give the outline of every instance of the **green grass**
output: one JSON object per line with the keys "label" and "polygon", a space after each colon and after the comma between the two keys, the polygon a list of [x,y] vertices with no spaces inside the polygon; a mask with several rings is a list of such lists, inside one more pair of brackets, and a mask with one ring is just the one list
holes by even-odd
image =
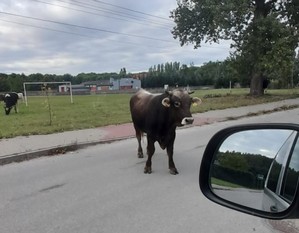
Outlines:
{"label": "green grass", "polygon": [[[19,113],[15,114],[13,109],[9,116],[5,116],[3,108],[0,112],[0,138],[9,138],[21,135],[25,136],[36,134],[48,134],[58,132],[81,129],[98,127],[107,125],[131,122],[129,107],[129,100],[132,94],[101,94],[103,95],[73,96],[74,103],[71,105],[69,96],[49,96],[48,100],[46,96],[34,97],[28,97],[28,105],[26,108],[25,103],[19,103]],[[248,95],[250,89],[232,89],[231,93],[228,89],[221,89],[219,90],[198,90],[191,96],[197,96],[201,98],[203,102],[200,106],[192,107],[192,113],[204,112],[212,110],[250,105],[299,97],[299,92],[297,89],[287,90],[270,90],[267,94],[262,97],[255,98]],[[51,112],[52,120],[50,125],[50,113],[48,108],[49,104],[51,107]]]}
{"label": "green grass", "polygon": [[[229,89],[220,89],[208,90],[196,91],[194,95],[196,95],[201,98],[202,98],[203,102],[199,110],[194,110],[197,112],[204,112],[212,110],[216,110],[236,107],[252,105],[278,101],[285,99],[295,98],[299,97],[299,90],[297,89],[270,90],[263,96],[259,97],[253,97],[249,95],[249,89],[239,88],[241,89],[232,89],[231,93]],[[216,95],[212,98],[203,98],[208,95]]]}
{"label": "green grass", "polygon": [[242,186],[235,184],[222,180],[212,177],[211,180],[211,184],[214,185],[218,185],[222,187],[237,188],[243,188]]}

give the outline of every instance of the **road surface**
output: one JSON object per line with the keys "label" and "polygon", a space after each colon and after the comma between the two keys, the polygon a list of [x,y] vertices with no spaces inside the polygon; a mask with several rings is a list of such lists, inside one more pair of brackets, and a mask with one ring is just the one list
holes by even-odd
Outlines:
{"label": "road surface", "polygon": [[[204,149],[212,135],[222,128],[237,124],[260,122],[298,122],[299,109],[288,111],[201,126],[177,130],[174,158],[178,170],[181,174],[175,176],[169,174],[166,152],[157,147],[152,166],[153,174],[144,174],[143,169],[146,159],[137,159],[137,139],[129,139],[108,144],[93,146],[67,154],[50,157],[44,157],[20,163],[10,164],[0,167],[0,232],[7,233],[88,233],[116,232],[127,233],[150,233],[159,232],[163,233],[200,232],[210,233],[239,232],[261,232],[265,233],[282,232],[296,222],[288,221],[281,222],[267,220],[247,215],[216,205],[205,198],[200,191],[198,183],[198,177],[201,160]],[[273,226],[282,231],[274,230]]]}

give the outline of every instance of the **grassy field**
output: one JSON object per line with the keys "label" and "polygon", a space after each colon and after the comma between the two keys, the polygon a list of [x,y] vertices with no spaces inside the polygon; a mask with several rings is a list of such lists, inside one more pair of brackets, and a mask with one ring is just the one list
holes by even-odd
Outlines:
{"label": "grassy field", "polygon": [[[102,95],[73,96],[74,103],[71,105],[69,96],[52,96],[28,97],[28,106],[21,102],[19,104],[19,113],[15,114],[13,109],[10,115],[6,116],[3,109],[0,112],[0,139],[13,137],[21,135],[25,136],[36,134],[47,134],[71,130],[99,127],[101,126],[131,122],[129,110],[129,100],[132,94],[100,94]],[[191,108],[193,113],[205,112],[212,110],[243,106],[276,101],[284,99],[299,97],[299,90],[295,89],[287,90],[270,90],[262,97],[255,98],[248,95],[250,89],[232,89],[232,91],[225,89],[219,89],[215,90],[198,90],[191,96],[196,96],[202,98],[203,103],[199,106]]]}
{"label": "grassy field", "polygon": [[214,185],[218,185],[222,187],[231,188],[243,188],[242,186],[235,184],[222,180],[212,177],[211,179],[211,183]]}

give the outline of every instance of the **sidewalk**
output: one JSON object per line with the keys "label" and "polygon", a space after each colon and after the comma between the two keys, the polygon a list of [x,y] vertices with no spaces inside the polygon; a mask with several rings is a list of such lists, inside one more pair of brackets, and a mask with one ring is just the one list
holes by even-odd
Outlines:
{"label": "sidewalk", "polygon": [[[105,143],[132,137],[135,136],[134,128],[132,123],[126,123],[128,124],[114,125],[97,128],[65,132],[47,135],[20,136],[13,138],[0,140],[0,165],[8,163],[21,161],[37,157],[58,154],[96,144]],[[216,110],[197,114],[193,114],[194,120],[193,126],[198,126],[247,116],[252,114],[261,113],[265,111],[269,111],[280,108],[284,106],[295,106],[299,105],[299,98],[295,99],[290,99],[266,104],[227,109],[223,110]]]}

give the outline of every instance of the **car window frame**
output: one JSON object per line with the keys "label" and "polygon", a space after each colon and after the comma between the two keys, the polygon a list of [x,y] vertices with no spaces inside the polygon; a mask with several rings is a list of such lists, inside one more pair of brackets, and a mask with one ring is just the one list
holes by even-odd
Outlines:
{"label": "car window frame", "polygon": [[[290,200],[282,194],[285,189],[285,185],[288,173],[288,169],[290,166],[290,164],[294,154],[295,148],[298,146],[299,149],[299,132],[298,132],[294,141],[292,149],[288,157],[288,159],[284,170],[284,174],[283,179],[281,185],[280,192],[280,196],[288,202],[290,202],[290,203],[294,200],[296,193],[296,191],[295,192],[294,196],[292,200]],[[297,178],[297,183],[295,189],[295,190],[299,189],[298,188],[299,182],[299,175]],[[298,171],[299,173],[299,169],[298,167]],[[299,157],[299,154],[298,155]]]}
{"label": "car window frame", "polygon": [[[288,200],[283,196],[281,194],[282,190],[284,181],[285,181],[286,173],[288,165],[293,153],[295,145],[296,145],[298,137],[298,132],[294,131],[286,140],[279,150],[274,158],[269,170],[265,183],[264,187],[264,191],[265,195],[276,201],[279,205],[284,207],[284,209],[288,208],[291,203],[292,202]],[[269,178],[273,169],[275,165],[275,163],[279,164],[281,166],[280,169],[277,182],[276,184],[275,191],[274,191],[268,186]],[[270,207],[271,211],[277,211],[277,209],[271,209]],[[284,156],[283,152],[287,154],[287,156]],[[282,158],[280,157],[283,156],[281,161],[278,161]]]}

